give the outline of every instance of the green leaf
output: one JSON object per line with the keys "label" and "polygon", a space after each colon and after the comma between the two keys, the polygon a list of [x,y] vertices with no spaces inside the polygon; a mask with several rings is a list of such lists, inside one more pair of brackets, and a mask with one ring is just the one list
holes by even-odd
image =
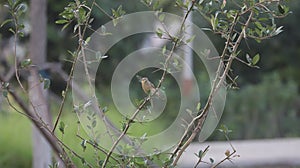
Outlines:
{"label": "green leaf", "polygon": [[9,82],[5,82],[3,85],[4,88],[9,88],[7,87],[11,84]]}
{"label": "green leaf", "polygon": [[200,111],[201,106],[201,102],[200,101],[197,105],[196,110],[199,111]]}
{"label": "green leaf", "polygon": [[231,130],[229,130],[227,126],[223,124],[222,124],[218,130],[219,131],[225,134],[227,134],[233,131]]}
{"label": "green leaf", "polygon": [[0,26],[0,28],[4,26],[6,24],[13,21],[13,19],[8,19],[3,22],[2,23]]}
{"label": "green leaf", "polygon": [[44,78],[43,81],[44,85],[44,89],[48,89],[49,88],[51,83],[50,79],[46,78]]}
{"label": "green leaf", "polygon": [[250,63],[252,62],[252,58],[248,55],[250,54],[246,54],[246,58],[249,64]]}
{"label": "green leaf", "polygon": [[72,22],[70,22],[66,23],[63,27],[62,30],[66,29],[70,24]]}
{"label": "green leaf", "polygon": [[100,165],[98,166],[102,166],[104,162],[104,160],[100,160],[98,164]]}
{"label": "green leaf", "polygon": [[166,52],[166,46],[165,44],[162,50],[162,51],[163,56]]}
{"label": "green leaf", "polygon": [[103,24],[101,27],[101,30],[102,34],[106,34],[106,28]]}
{"label": "green leaf", "polygon": [[285,11],[284,6],[281,5],[281,4],[278,4],[277,8],[278,6],[278,10],[281,14],[285,14]]}
{"label": "green leaf", "polygon": [[97,124],[96,120],[95,119],[92,123],[92,127],[95,128]]}
{"label": "green leaf", "polygon": [[213,158],[209,158],[210,162],[213,163],[214,163],[214,159]]}
{"label": "green leaf", "polygon": [[24,32],[18,32],[18,36],[20,37],[24,37]]}
{"label": "green leaf", "polygon": [[15,30],[12,29],[14,28],[9,28],[9,31],[13,33],[14,34],[15,34]]}
{"label": "green leaf", "polygon": [[7,90],[3,90],[2,93],[3,97],[7,98],[8,96],[8,91]]}
{"label": "green leaf", "polygon": [[169,166],[173,163],[173,159],[165,159],[164,162],[164,166]]}
{"label": "green leaf", "polygon": [[283,30],[282,31],[283,27],[283,26],[278,27],[274,32],[273,35],[277,35],[281,33]]}
{"label": "green leaf", "polygon": [[159,27],[156,31],[157,36],[160,38],[162,38],[163,32]]}
{"label": "green leaf", "polygon": [[159,21],[163,22],[165,18],[165,14],[160,14],[159,17]]}
{"label": "green leaf", "polygon": [[158,0],[154,2],[153,6],[153,10],[157,10],[159,6],[159,2],[161,1]]}
{"label": "green leaf", "polygon": [[68,22],[68,20],[63,19],[55,21],[56,24],[63,24]]}
{"label": "green leaf", "polygon": [[126,127],[126,123],[122,123],[122,131],[124,131]]}
{"label": "green leaf", "polygon": [[260,56],[259,53],[255,55],[252,60],[252,65],[256,65],[259,61],[260,60]]}
{"label": "green leaf", "polygon": [[255,22],[256,27],[260,29],[263,29],[264,28],[260,22]]}
{"label": "green leaf", "polygon": [[32,63],[31,59],[23,59],[25,60],[21,61],[21,68],[27,68],[28,66],[32,64]]}
{"label": "green leaf", "polygon": [[20,0],[16,0],[18,1],[13,1],[13,2],[12,6],[13,10],[17,10],[15,9],[20,10],[16,8],[19,8],[22,3],[22,1]]}
{"label": "green leaf", "polygon": [[84,152],[87,146],[86,145],[86,142],[88,141],[84,140],[81,142],[81,146],[83,149]]}
{"label": "green leaf", "polygon": [[8,0],[9,6],[13,6],[13,0]]}
{"label": "green leaf", "polygon": [[198,157],[201,158],[202,158],[203,152],[201,149],[198,153]]}
{"label": "green leaf", "polygon": [[59,125],[59,126],[60,133],[61,131],[63,135],[65,132],[65,124],[62,120]]}
{"label": "green leaf", "polygon": [[84,158],[81,158],[81,162],[84,166],[86,163],[86,162]]}
{"label": "green leaf", "polygon": [[192,37],[186,40],[186,43],[189,43],[193,41],[195,37],[195,35],[192,36]]}
{"label": "green leaf", "polygon": [[91,38],[92,37],[87,37],[85,41],[86,45],[87,44],[90,42]]}
{"label": "green leaf", "polygon": [[104,112],[102,113],[106,113],[108,110],[108,109],[107,106],[103,107],[102,111]]}
{"label": "green leaf", "polygon": [[78,15],[79,13],[78,21],[79,23],[83,23],[86,22],[86,12],[83,8],[79,8],[79,12]]}

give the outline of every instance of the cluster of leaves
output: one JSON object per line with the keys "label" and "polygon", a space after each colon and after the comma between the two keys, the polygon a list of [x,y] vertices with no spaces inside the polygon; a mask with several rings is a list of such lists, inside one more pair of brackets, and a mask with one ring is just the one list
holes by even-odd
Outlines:
{"label": "cluster of leaves", "polygon": [[23,1],[19,0],[15,1],[16,0],[8,0],[8,4],[3,5],[6,7],[7,7],[12,17],[11,19],[8,19],[1,23],[0,28],[7,24],[12,23],[13,23],[14,27],[15,28],[9,28],[9,31],[13,33],[15,35],[22,37],[24,36],[24,32],[22,31],[24,28],[25,27],[23,23],[21,23],[19,19],[23,18],[22,17],[25,13],[27,9],[27,7],[25,3]]}
{"label": "cluster of leaves", "polygon": [[63,28],[61,29],[64,29],[70,25],[73,21],[76,23],[73,30],[76,32],[77,28],[88,23],[89,25],[93,20],[93,18],[90,18],[90,15],[91,9],[86,3],[86,1],[82,1],[76,0],[74,2],[70,2],[67,7],[64,8],[64,10],[60,15],[63,19],[58,20],[54,23],[59,24],[64,24]]}
{"label": "cluster of leaves", "polygon": [[[266,0],[254,1],[256,0],[235,1],[231,1],[201,0],[195,5],[197,9],[211,25],[211,29],[206,27],[204,30],[208,30],[220,35],[220,36],[226,40],[225,46],[227,46],[223,52],[221,57],[226,61],[231,54],[235,56],[238,61],[249,66],[258,68],[257,64],[260,60],[260,54],[258,53],[252,56],[246,52],[245,59],[237,57],[243,52],[240,50],[235,50],[235,46],[239,46],[241,44],[237,44],[238,40],[238,36],[243,33],[243,38],[247,40],[249,39],[253,39],[260,43],[261,40],[268,39],[272,37],[277,35],[282,32],[283,26],[277,26],[275,20],[277,18],[282,18],[286,16],[290,13],[288,7],[284,5],[285,0],[274,1]],[[249,24],[245,29],[245,24],[250,14],[252,15]],[[236,79],[230,79],[234,84]]]}

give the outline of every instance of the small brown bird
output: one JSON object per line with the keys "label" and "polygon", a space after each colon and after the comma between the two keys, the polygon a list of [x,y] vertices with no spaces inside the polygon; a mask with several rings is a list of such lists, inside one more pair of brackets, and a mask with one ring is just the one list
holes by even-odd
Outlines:
{"label": "small brown bird", "polygon": [[152,93],[155,91],[155,87],[154,87],[153,83],[150,82],[147,77],[143,77],[142,79],[141,77],[141,82],[143,91],[147,94]]}

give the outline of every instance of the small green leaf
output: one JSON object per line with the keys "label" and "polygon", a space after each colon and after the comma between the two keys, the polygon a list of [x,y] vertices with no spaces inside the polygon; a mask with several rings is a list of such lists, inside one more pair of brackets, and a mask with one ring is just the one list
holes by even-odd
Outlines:
{"label": "small green leaf", "polygon": [[173,159],[165,159],[164,164],[164,166],[168,166],[172,164],[173,163]]}
{"label": "small green leaf", "polygon": [[257,21],[258,22],[255,22],[256,27],[260,29],[263,29],[264,28],[261,23]]}
{"label": "small green leaf", "polygon": [[166,46],[165,44],[162,50],[162,51],[163,56],[166,52]]}
{"label": "small green leaf", "polygon": [[256,65],[259,61],[260,60],[260,56],[259,53],[255,55],[252,60],[252,65]]}
{"label": "small green leaf", "polygon": [[284,26],[281,26],[279,27],[275,30],[273,34],[276,35],[280,34],[283,30],[282,31],[283,27]]}
{"label": "small green leaf", "polygon": [[201,102],[200,101],[197,105],[196,110],[199,111],[200,111],[201,106]]}
{"label": "small green leaf", "polygon": [[165,18],[165,14],[160,14],[159,17],[159,21],[163,22]]}
{"label": "small green leaf", "polygon": [[203,152],[201,149],[198,153],[198,157],[201,158],[202,158]]}
{"label": "small green leaf", "polygon": [[283,6],[280,4],[278,4],[278,11],[282,14],[286,13],[285,12],[284,6]]}
{"label": "small green leaf", "polygon": [[84,152],[87,146],[86,145],[86,142],[88,141],[84,140],[81,142],[81,146],[83,149]]}
{"label": "small green leaf", "polygon": [[143,141],[147,140],[147,133],[144,133],[140,138],[140,140],[144,140]]}
{"label": "small green leaf", "polygon": [[86,163],[86,162],[84,158],[81,158],[81,162],[84,166]]}
{"label": "small green leaf", "polygon": [[229,129],[228,128],[226,125],[222,124],[218,130],[219,131],[225,134],[227,134],[233,131]]}
{"label": "small green leaf", "polygon": [[66,93],[64,89],[61,94],[63,98],[64,96],[65,98]]}
{"label": "small green leaf", "polygon": [[90,125],[87,125],[87,127],[89,130],[93,130],[92,129]]}
{"label": "small green leaf", "polygon": [[189,43],[193,41],[195,37],[195,35],[192,36],[192,37],[186,40],[186,43]]}
{"label": "small green leaf", "polygon": [[213,158],[209,158],[210,162],[213,163],[214,163],[214,159]]}
{"label": "small green leaf", "polygon": [[18,32],[18,36],[20,37],[24,37],[25,33],[24,35],[24,32]]}
{"label": "small green leaf", "polygon": [[100,165],[98,166],[102,166],[104,162],[104,160],[100,160],[98,164]]}
{"label": "small green leaf", "polygon": [[8,88],[8,87],[10,83],[9,82],[5,82],[3,85],[2,83],[3,87],[4,88]]}
{"label": "small green leaf", "polygon": [[249,64],[250,63],[252,62],[252,58],[248,55],[250,54],[246,54],[246,58]]}
{"label": "small green leaf", "polygon": [[122,131],[124,131],[126,127],[126,123],[122,123]]}
{"label": "small green leaf", "polygon": [[91,38],[92,37],[87,37],[85,41],[85,43],[89,44],[88,43],[90,42]]}
{"label": "small green leaf", "polygon": [[0,26],[0,28],[4,26],[6,24],[13,21],[12,19],[8,19],[3,22],[2,23]]}
{"label": "small green leaf", "polygon": [[103,107],[102,111],[104,112],[102,113],[106,113],[108,110],[108,109],[107,106]]}
{"label": "small green leaf", "polygon": [[105,55],[101,56],[101,60],[102,59],[108,58],[108,55]]}
{"label": "small green leaf", "polygon": [[102,34],[106,34],[106,28],[103,24],[101,27],[101,30]]}
{"label": "small green leaf", "polygon": [[3,97],[7,98],[8,96],[8,91],[7,90],[3,90],[2,93]]}
{"label": "small green leaf", "polygon": [[31,59],[23,59],[25,60],[21,61],[21,68],[25,68],[32,64],[32,63]]}
{"label": "small green leaf", "polygon": [[162,38],[163,32],[159,27],[156,31],[157,36],[160,38]]}
{"label": "small green leaf", "polygon": [[69,22],[63,26],[62,30],[66,29],[70,24],[72,22]]}
{"label": "small green leaf", "polygon": [[9,31],[14,34],[15,34],[15,30],[14,30],[11,28],[9,28]]}
{"label": "small green leaf", "polygon": [[55,21],[56,24],[63,24],[68,22],[68,20],[63,19]]}
{"label": "small green leaf", "polygon": [[97,124],[96,120],[95,119],[92,123],[92,127],[95,128]]}
{"label": "small green leaf", "polygon": [[65,132],[65,124],[62,120],[59,125],[59,126],[60,133],[61,131],[63,135]]}
{"label": "small green leaf", "polygon": [[50,79],[46,78],[44,78],[43,81],[44,85],[44,89],[48,89],[49,88],[51,83]]}
{"label": "small green leaf", "polygon": [[159,6],[159,2],[161,1],[158,0],[154,2],[153,6],[153,10],[157,10]]}

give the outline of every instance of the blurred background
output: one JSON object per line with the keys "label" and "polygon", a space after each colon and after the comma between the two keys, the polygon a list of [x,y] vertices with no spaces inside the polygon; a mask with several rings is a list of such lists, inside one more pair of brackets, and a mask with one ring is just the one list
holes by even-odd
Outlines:
{"label": "blurred background", "polygon": [[[277,21],[277,25],[283,25],[284,31],[274,38],[258,43],[256,41],[248,40],[242,44],[241,49],[250,54],[260,53],[262,60],[258,63],[259,69],[249,67],[239,63],[234,64],[234,74],[238,76],[238,88],[228,91],[225,110],[219,124],[224,124],[233,131],[230,135],[231,140],[267,139],[300,137],[300,62],[300,33],[299,29],[300,1],[295,0],[286,2],[292,13],[285,18]],[[5,100],[0,97],[0,167],[31,167],[31,125],[28,119],[10,109]],[[61,26],[54,23],[59,19],[59,14],[70,1],[63,0],[59,1],[48,1],[48,24],[47,61],[61,64],[66,73],[70,71],[72,57],[68,54],[68,50],[72,51],[76,50],[76,38],[71,27],[61,32]],[[96,87],[100,92],[99,98],[103,106],[108,106],[109,110],[114,110],[110,94],[110,83],[113,71],[121,60],[127,55],[141,47],[141,41],[145,40],[146,35],[139,34],[124,39],[110,49],[107,54],[112,56],[101,62],[96,81]],[[7,72],[7,68],[13,64],[13,35],[7,30],[10,25],[6,25],[0,29],[0,73]],[[150,10],[138,0],[103,0],[98,2],[107,13],[111,14],[111,9],[116,8],[121,4],[126,13]],[[47,72],[51,80],[51,110],[56,117],[61,98],[61,93],[66,84],[59,74]],[[168,108],[177,108],[178,101],[178,87],[175,83],[173,78],[169,76],[163,86],[168,94]],[[27,45],[30,29],[28,15],[21,18],[25,25],[25,37],[18,41],[18,52],[23,58],[28,53]],[[71,130],[75,130],[77,119],[73,111],[71,95],[68,95],[67,104],[63,117]],[[208,81],[208,77],[200,60],[194,57],[194,73],[198,81]],[[93,10],[94,21],[91,28],[97,29],[111,19],[98,10]],[[165,12],[183,15],[174,7],[174,0],[163,0],[161,4]],[[224,42],[219,36],[206,32],[219,52],[223,50]],[[155,70],[150,68],[140,72],[140,76],[148,76],[155,84],[161,72],[151,73]],[[142,97],[143,93],[141,89],[135,89],[140,87],[137,79],[133,79],[131,86],[132,95]],[[195,11],[192,20],[200,27],[208,27],[208,23]],[[6,1],[0,0],[0,23],[9,17],[9,13],[3,5]],[[226,138],[217,131],[210,136],[209,141],[222,141]],[[208,83],[203,83],[201,90],[201,97],[208,95],[210,87]],[[65,140],[75,146],[79,146],[80,140],[72,140],[66,135]]]}

